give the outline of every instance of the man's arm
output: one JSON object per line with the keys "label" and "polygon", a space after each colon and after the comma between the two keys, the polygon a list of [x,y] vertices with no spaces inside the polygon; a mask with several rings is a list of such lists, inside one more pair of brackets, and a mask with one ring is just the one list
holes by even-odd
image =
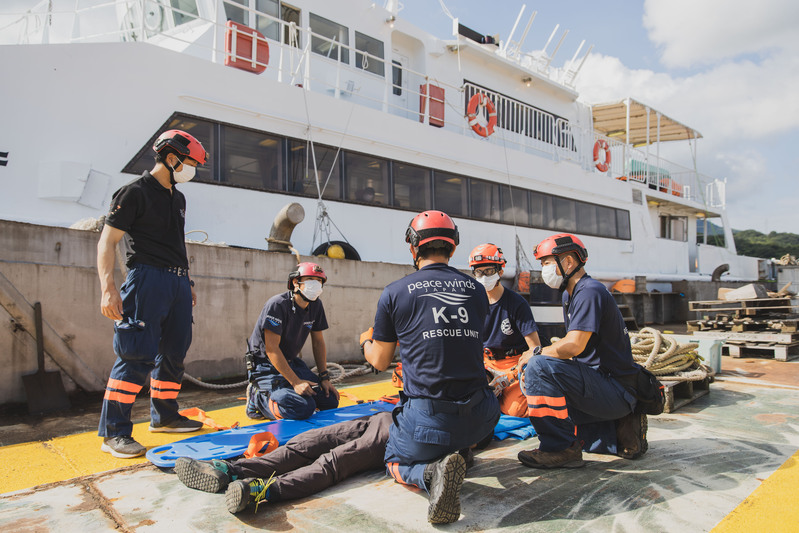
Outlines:
{"label": "man's arm", "polygon": [[278,371],[292,386],[297,394],[308,396],[313,395],[312,382],[300,379],[291,368],[279,347],[280,335],[268,330],[263,330],[265,352],[271,363]]}
{"label": "man's arm", "polygon": [[[323,333],[322,331],[311,331],[310,335],[311,337],[313,355],[316,363],[317,371],[320,373],[327,371],[326,352],[326,346]],[[332,392],[339,399],[339,394],[329,379],[321,380],[321,386],[325,393],[325,396],[329,396]]]}
{"label": "man's arm", "polygon": [[528,348],[521,356],[519,360],[518,364],[520,368],[524,366],[534,354],[533,355],[533,350],[537,347],[541,346],[540,338],[538,333],[539,332],[535,331],[532,333],[524,336],[525,340],[527,344]]}
{"label": "man's arm", "polygon": [[393,359],[396,346],[396,342],[388,342],[376,340],[365,341],[363,346],[365,359],[377,370],[382,371],[387,369]]}
{"label": "man's arm", "polygon": [[541,354],[552,357],[562,359],[569,359],[578,355],[584,351],[593,333],[579,330],[570,330],[563,338],[549,346],[543,348]]}
{"label": "man's arm", "polygon": [[97,266],[101,289],[101,311],[103,315],[112,320],[121,320],[123,310],[121,297],[115,283],[114,277],[115,249],[125,232],[109,225],[105,224],[98,243]]}

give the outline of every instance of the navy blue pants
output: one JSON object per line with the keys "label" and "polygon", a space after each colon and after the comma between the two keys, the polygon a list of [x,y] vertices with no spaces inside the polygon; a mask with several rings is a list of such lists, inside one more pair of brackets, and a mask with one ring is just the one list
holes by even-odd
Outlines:
{"label": "navy blue pants", "polygon": [[541,451],[558,451],[566,449],[577,440],[583,442],[583,449],[587,452],[617,454],[615,421],[632,412],[636,401],[616,380],[585,364],[572,360],[564,360],[540,355],[530,359],[525,371],[522,385],[528,402],[528,414],[539,438]]}
{"label": "navy blue pants", "polygon": [[[326,397],[324,392],[320,387],[318,392],[310,397],[297,394],[289,382],[268,362],[259,362],[249,377],[252,384],[250,396],[247,400],[246,414],[251,418],[256,418],[260,416],[273,419],[284,419],[303,420],[309,418],[317,409],[326,410],[338,407],[339,401],[333,393]],[[300,379],[319,384],[320,380],[298,356],[288,361],[290,367]]]}
{"label": "navy blue pants", "polygon": [[136,395],[142,388],[150,373],[151,423],[155,425],[167,425],[179,417],[177,397],[184,372],[184,360],[192,338],[192,299],[188,276],[180,276],[163,268],[138,264],[130,268],[126,280],[120,290],[123,307],[123,319],[115,324],[114,348],[117,358],[111,370],[103,402],[98,432],[101,437],[130,436],[132,431],[131,411]]}
{"label": "navy blue pants", "polygon": [[491,434],[500,416],[499,404],[491,389],[487,387],[475,392],[468,400],[458,401],[435,400],[419,398],[409,398],[400,392],[401,401],[393,411],[393,423],[389,430],[389,439],[386,447],[385,460],[388,473],[398,482],[427,490],[423,477],[425,467],[447,455],[475,444]]}

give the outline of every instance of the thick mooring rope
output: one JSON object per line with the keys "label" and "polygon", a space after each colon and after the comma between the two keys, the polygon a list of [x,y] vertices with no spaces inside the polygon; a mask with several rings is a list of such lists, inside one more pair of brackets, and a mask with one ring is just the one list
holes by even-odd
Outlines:
{"label": "thick mooring rope", "polygon": [[636,362],[650,371],[662,381],[700,381],[714,375],[713,369],[701,363],[702,359],[696,351],[697,343],[680,344],[674,338],[663,334],[657,329],[646,327],[637,332],[630,333],[633,357]]}

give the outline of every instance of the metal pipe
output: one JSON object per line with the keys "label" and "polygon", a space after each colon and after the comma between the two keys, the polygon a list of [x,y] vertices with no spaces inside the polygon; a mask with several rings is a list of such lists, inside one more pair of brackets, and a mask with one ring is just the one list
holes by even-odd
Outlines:
{"label": "metal pipe", "polygon": [[302,205],[295,202],[293,202],[284,206],[278,213],[275,218],[268,238],[266,238],[268,245],[268,251],[291,253],[291,236],[296,225],[303,221],[305,214]]}

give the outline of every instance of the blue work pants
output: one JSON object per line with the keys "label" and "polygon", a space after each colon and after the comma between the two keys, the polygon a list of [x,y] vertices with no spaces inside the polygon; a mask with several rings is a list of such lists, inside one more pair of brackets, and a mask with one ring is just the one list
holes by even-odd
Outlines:
{"label": "blue work pants", "polygon": [[317,409],[326,410],[338,407],[338,398],[332,393],[326,397],[324,390],[319,386],[320,380],[298,356],[288,361],[289,366],[299,378],[317,384],[314,388],[315,394],[311,396],[304,396],[296,393],[291,385],[268,360],[257,363],[256,368],[250,375],[250,380],[252,384],[250,396],[247,401],[247,415],[252,418],[260,416],[273,419],[280,419],[303,420],[309,418]]}

